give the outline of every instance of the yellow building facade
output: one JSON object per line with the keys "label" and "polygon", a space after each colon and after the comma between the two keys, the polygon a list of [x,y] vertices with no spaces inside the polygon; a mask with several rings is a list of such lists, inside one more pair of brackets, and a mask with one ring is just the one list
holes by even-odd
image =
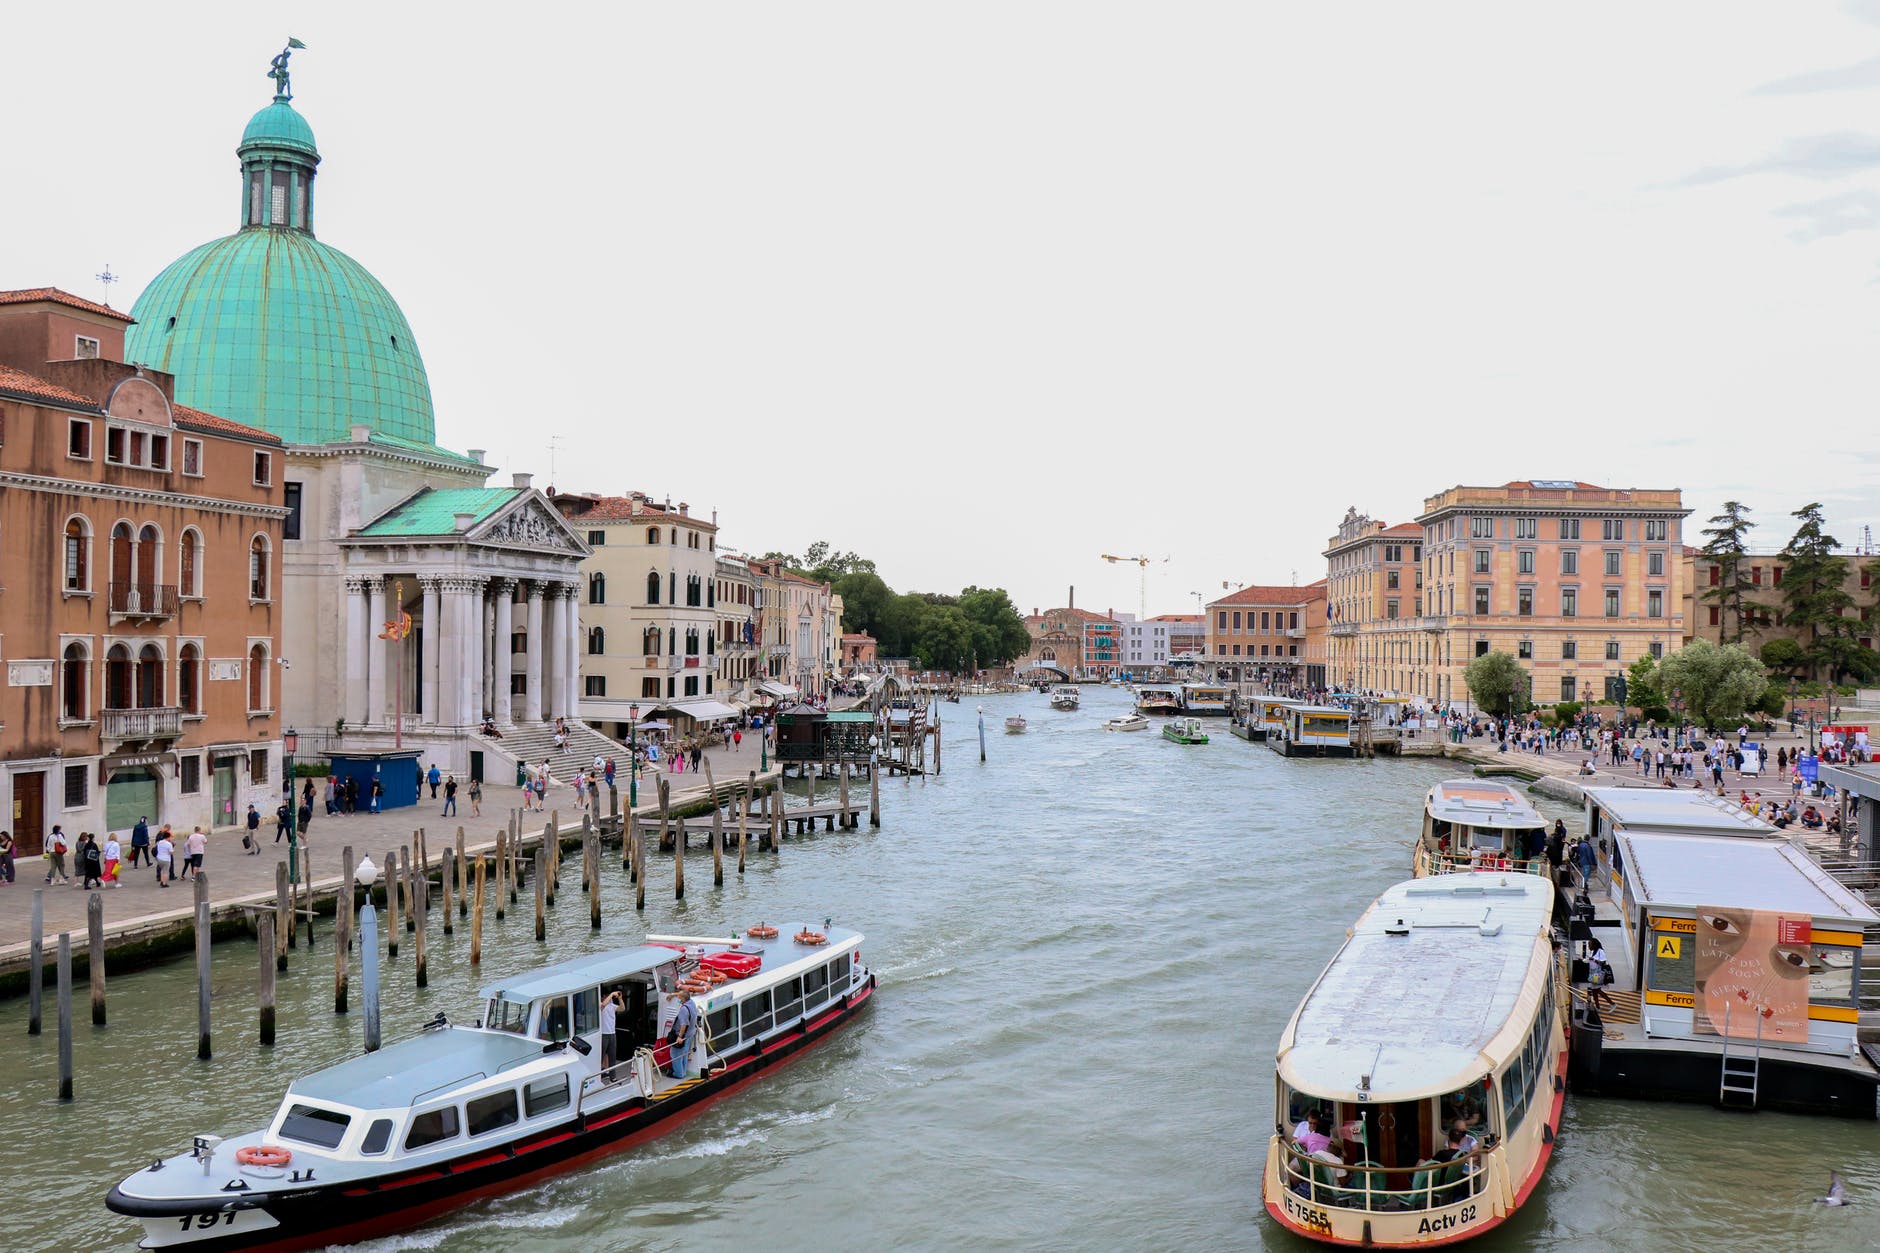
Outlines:
{"label": "yellow building facade", "polygon": [[1424,528],[1415,522],[1388,526],[1350,509],[1324,551],[1327,559],[1329,677],[1340,689],[1421,696],[1432,688],[1434,675],[1431,664],[1435,643],[1424,626],[1422,553]]}

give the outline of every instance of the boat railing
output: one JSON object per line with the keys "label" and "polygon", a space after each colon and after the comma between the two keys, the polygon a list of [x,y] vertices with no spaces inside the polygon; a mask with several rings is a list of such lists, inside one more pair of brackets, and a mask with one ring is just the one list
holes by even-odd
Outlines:
{"label": "boat railing", "polygon": [[[1330,1208],[1372,1211],[1396,1211],[1438,1209],[1480,1194],[1488,1184],[1488,1157],[1497,1151],[1499,1145],[1480,1148],[1449,1161],[1426,1160],[1410,1166],[1384,1167],[1371,1162],[1345,1164],[1308,1154],[1295,1143],[1280,1138],[1282,1184],[1294,1194]],[[1392,1175],[1404,1180],[1406,1187],[1390,1187]]]}
{"label": "boat railing", "polygon": [[429,1097],[465,1084],[490,1077],[487,1072],[479,1070],[418,1093],[412,1097],[408,1105],[413,1106]]}
{"label": "boat railing", "polygon": [[1432,849],[1428,843],[1420,840],[1417,847],[1415,872],[1419,877],[1450,873],[1483,872],[1525,873],[1546,877],[1551,871],[1545,855],[1529,858],[1521,858],[1485,853],[1477,857],[1467,853],[1448,852]]}

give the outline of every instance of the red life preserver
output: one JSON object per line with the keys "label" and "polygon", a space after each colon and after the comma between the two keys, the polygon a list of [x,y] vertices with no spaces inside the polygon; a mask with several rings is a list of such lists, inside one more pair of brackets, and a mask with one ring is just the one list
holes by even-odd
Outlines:
{"label": "red life preserver", "polygon": [[283,1147],[268,1145],[260,1145],[241,1148],[236,1151],[235,1158],[238,1164],[244,1165],[270,1167],[284,1167],[292,1161],[291,1151]]}

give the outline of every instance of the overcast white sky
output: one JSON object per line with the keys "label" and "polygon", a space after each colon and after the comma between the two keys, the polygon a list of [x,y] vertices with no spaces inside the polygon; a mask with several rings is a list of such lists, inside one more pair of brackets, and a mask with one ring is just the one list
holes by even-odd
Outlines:
{"label": "overcast white sky", "polygon": [[900,590],[1003,584],[1021,606],[1136,607],[1137,570],[1099,562],[1100,552],[1174,558],[1151,571],[1149,612],[1187,611],[1224,583],[1311,581],[1346,506],[1399,522],[1446,486],[1533,477],[1683,488],[1695,529],[1731,495],[1755,507],[1768,548],[1787,538],[1790,510],[1819,497],[1843,542],[1880,517],[1880,427],[1873,421],[1880,276],[1880,3],[1284,4],[954,3],[521,6],[103,4],[8,13],[0,60],[7,165],[0,211],[0,286],[56,285],[98,299],[104,264],[123,277],[109,299],[125,309],[165,263],[236,225],[240,127],[269,97],[268,58],[295,34],[294,91],[322,147],[317,233],[374,270],[404,307],[430,370],[441,442],[538,475],[566,489],[667,494],[719,515],[728,546],[799,551],[819,536],[871,556]]}

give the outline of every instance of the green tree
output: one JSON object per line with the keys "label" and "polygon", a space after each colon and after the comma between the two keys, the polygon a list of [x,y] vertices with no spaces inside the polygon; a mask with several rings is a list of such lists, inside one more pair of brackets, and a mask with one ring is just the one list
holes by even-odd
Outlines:
{"label": "green tree", "polygon": [[914,651],[922,668],[962,672],[970,667],[974,645],[973,623],[959,606],[929,606],[919,625]]}
{"label": "green tree", "polygon": [[841,576],[832,583],[832,590],[844,597],[843,629],[848,632],[866,632],[876,638],[884,655],[893,656],[905,655],[896,642],[892,647],[885,635],[888,630],[887,616],[896,596],[892,589],[876,573],[856,572]]}
{"label": "green tree", "polygon": [[1509,716],[1521,712],[1525,705],[1528,692],[1528,675],[1514,656],[1501,651],[1492,651],[1469,661],[1463,676],[1471,698],[1477,707],[1494,716]]}
{"label": "green tree", "polygon": [[1794,640],[1785,637],[1770,640],[1762,645],[1759,651],[1759,659],[1768,671],[1792,674],[1799,677],[1807,666],[1807,655],[1801,646]]}
{"label": "green tree", "polygon": [[1738,501],[1726,501],[1722,513],[1709,519],[1712,524],[1701,532],[1707,539],[1701,551],[1718,569],[1718,583],[1702,590],[1701,597],[1719,607],[1719,642],[1741,642],[1745,633],[1745,592],[1751,585],[1745,559],[1747,555],[1746,535],[1756,525],[1745,516],[1752,511]]}
{"label": "green tree", "polygon": [[1781,620],[1803,632],[1799,641],[1807,657],[1809,676],[1845,657],[1835,646],[1817,647],[1822,637],[1847,636],[1850,624],[1842,612],[1854,604],[1844,587],[1847,574],[1847,560],[1837,555],[1838,541],[1825,532],[1820,503],[1811,503],[1791,514],[1800,522],[1797,530],[1783,550],[1784,574],[1780,595],[1787,606]]}
{"label": "green tree", "polygon": [[1000,666],[1026,654],[1030,647],[1030,635],[1005,589],[968,586],[959,596],[959,608],[973,624],[975,636],[974,650],[979,667]]}
{"label": "green tree", "polygon": [[1758,708],[1769,685],[1764,664],[1739,645],[1716,645],[1706,639],[1695,639],[1692,643],[1662,659],[1653,678],[1658,690],[1679,700],[1693,721],[1708,729],[1738,723],[1748,711]]}
{"label": "green tree", "polygon": [[1657,661],[1649,655],[1643,655],[1627,669],[1627,704],[1642,711],[1663,706],[1667,703],[1656,677]]}

